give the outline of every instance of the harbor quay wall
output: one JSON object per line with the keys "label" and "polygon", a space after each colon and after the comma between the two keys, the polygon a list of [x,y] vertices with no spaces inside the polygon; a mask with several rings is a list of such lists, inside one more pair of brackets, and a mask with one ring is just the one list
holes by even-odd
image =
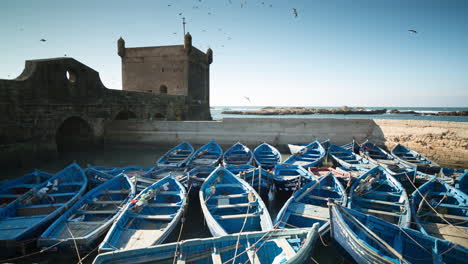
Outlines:
{"label": "harbor quay wall", "polygon": [[202,145],[211,140],[215,140],[225,148],[239,141],[253,148],[264,141],[277,147],[282,151],[287,151],[287,143],[301,143],[310,142],[316,139],[321,141],[329,139],[335,144],[342,144],[349,143],[354,139],[360,143],[368,139],[375,143],[388,149],[399,143],[417,151],[424,155],[445,166],[468,167],[468,123],[458,122],[407,120],[357,119],[267,118],[226,118],[220,121],[165,121],[117,120],[110,123],[105,127],[105,144],[137,144],[173,146],[183,141],[187,141],[194,145]]}

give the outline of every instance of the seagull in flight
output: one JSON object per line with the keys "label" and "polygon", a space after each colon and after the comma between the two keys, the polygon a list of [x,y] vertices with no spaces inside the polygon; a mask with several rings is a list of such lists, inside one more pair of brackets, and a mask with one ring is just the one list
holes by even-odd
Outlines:
{"label": "seagull in flight", "polygon": [[293,13],[295,18],[299,17],[298,16],[298,12],[296,8],[293,8]]}
{"label": "seagull in flight", "polygon": [[249,97],[245,96],[243,97],[251,103],[251,101]]}
{"label": "seagull in flight", "polygon": [[46,42],[46,40],[44,39],[40,39],[41,42]]}
{"label": "seagull in flight", "polygon": [[410,29],[410,30],[407,31],[415,34],[419,33],[415,30]]}

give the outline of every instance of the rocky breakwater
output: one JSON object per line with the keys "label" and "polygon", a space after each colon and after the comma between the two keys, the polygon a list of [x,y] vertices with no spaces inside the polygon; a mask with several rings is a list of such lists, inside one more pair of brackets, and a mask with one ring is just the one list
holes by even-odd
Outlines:
{"label": "rocky breakwater", "polygon": [[399,111],[398,109],[394,109],[389,112],[392,114],[408,114],[423,115],[442,116],[468,116],[468,111],[458,111],[446,112],[428,113],[420,113],[415,111],[409,110],[411,111]]}
{"label": "rocky breakwater", "polygon": [[267,107],[260,109],[256,110],[244,111],[223,111],[222,114],[252,115],[300,115],[323,114],[345,114],[343,115],[352,114],[366,114],[364,115],[373,114],[385,114],[388,109],[368,110],[360,107],[354,108],[344,106],[340,108],[319,108],[297,107],[278,107],[280,108],[272,107]]}

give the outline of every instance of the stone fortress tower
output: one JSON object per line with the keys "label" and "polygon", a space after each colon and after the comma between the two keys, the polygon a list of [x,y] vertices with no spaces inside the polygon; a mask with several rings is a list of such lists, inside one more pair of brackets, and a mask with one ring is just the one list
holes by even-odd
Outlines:
{"label": "stone fortress tower", "polygon": [[184,37],[184,45],[125,48],[125,41],[121,38],[117,41],[118,47],[118,54],[122,60],[122,89],[128,91],[135,91],[156,94],[181,95],[187,97],[187,119],[192,120],[204,120],[211,119],[209,107],[209,101],[210,77],[209,73],[210,65],[213,60],[213,51],[210,49],[205,53],[192,46],[192,38],[188,32]]}

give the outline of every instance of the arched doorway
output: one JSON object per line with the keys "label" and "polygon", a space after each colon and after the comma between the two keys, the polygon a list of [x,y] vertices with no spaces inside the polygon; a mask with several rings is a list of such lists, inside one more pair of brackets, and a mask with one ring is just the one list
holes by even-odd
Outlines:
{"label": "arched doorway", "polygon": [[160,94],[167,94],[168,93],[168,89],[166,85],[161,85],[160,88]]}
{"label": "arched doorway", "polygon": [[57,150],[60,152],[64,152],[82,150],[87,148],[91,146],[93,142],[93,132],[91,127],[86,121],[79,117],[70,117],[64,121],[59,127],[56,132],[56,138]]}
{"label": "arched doorway", "polygon": [[124,110],[120,112],[119,112],[115,118],[115,120],[123,120],[134,119],[136,118],[136,114],[128,110]]}

